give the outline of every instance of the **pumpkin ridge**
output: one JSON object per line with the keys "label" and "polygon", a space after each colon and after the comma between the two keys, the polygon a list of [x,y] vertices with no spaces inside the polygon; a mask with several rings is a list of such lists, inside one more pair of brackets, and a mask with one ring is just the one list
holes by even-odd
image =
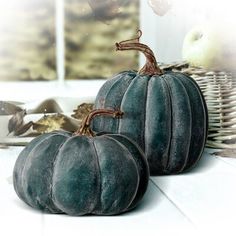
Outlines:
{"label": "pumpkin ridge", "polygon": [[[20,187],[22,190],[23,188],[22,181],[23,171],[25,164],[28,158],[24,157],[24,159],[22,160],[17,159],[17,162],[21,162],[22,167],[19,171],[21,172],[19,173],[17,169],[19,164],[14,166],[13,185],[15,190],[17,194],[22,200],[26,200],[24,191],[20,191],[19,188],[19,181],[17,180],[21,180]],[[28,148],[30,150],[29,153],[30,154],[32,150],[32,148],[30,151],[31,145],[29,145],[25,147],[19,155],[20,158],[23,152],[27,152]],[[37,143],[38,139],[42,139],[43,141],[44,136],[49,136],[45,134],[44,134],[40,137],[36,138],[33,140],[32,140],[31,144]],[[17,175],[19,177],[14,177]],[[19,175],[20,173],[20,177]],[[23,195],[25,196],[22,196]]]}
{"label": "pumpkin ridge", "polygon": [[[131,74],[125,74],[124,77],[120,78],[119,78],[115,81],[107,92],[104,97],[105,102],[106,101],[108,94],[109,96],[111,92],[114,87],[117,86],[118,83],[124,83],[123,81],[125,78],[125,76],[130,77],[129,80],[128,85],[124,91],[122,95],[122,97],[123,97],[130,85],[137,75],[134,73],[131,77]],[[104,108],[120,109],[122,101],[122,99],[120,99],[120,101],[117,107],[110,107],[106,105],[108,104],[104,103]],[[117,119],[113,122],[116,122],[115,132],[114,130],[111,131],[117,133],[119,129],[120,119]],[[107,117],[102,117],[103,122],[106,118]],[[124,73],[126,72],[122,72],[122,76]],[[102,126],[105,127],[105,125]],[[128,73],[130,73],[129,71]]]}
{"label": "pumpkin ridge", "polygon": [[171,107],[170,100],[168,94],[167,86],[165,82],[161,76],[155,75],[150,78],[149,85],[149,91],[148,95],[149,97],[146,103],[146,122],[147,126],[145,128],[145,141],[146,139],[145,148],[145,153],[149,163],[151,167],[151,173],[154,175],[159,174],[161,169],[165,168],[168,156],[168,151],[170,143],[170,131],[171,121],[169,116],[169,112]]}
{"label": "pumpkin ridge", "polygon": [[[107,91],[109,91],[111,87],[113,84],[114,83],[122,78],[123,74],[127,72],[125,71],[117,74],[112,78],[107,80],[106,83],[103,84],[99,90],[99,91],[100,98],[101,96],[104,102],[104,97],[106,97]],[[94,102],[94,107],[97,108],[97,107],[102,108],[104,108],[104,103],[99,100],[101,99],[96,99],[95,104]],[[94,119],[93,121],[95,121]]]}
{"label": "pumpkin ridge", "polygon": [[[45,139],[42,139],[41,141],[34,146],[31,150],[28,155],[28,157],[25,161],[21,174],[21,178],[22,180],[24,179],[25,171],[25,167],[30,158],[29,157],[33,151],[34,149],[35,148],[41,144]],[[22,192],[24,196],[23,197],[26,201],[28,205],[30,205],[32,208],[33,206],[29,201],[25,191],[25,188],[23,186],[23,182],[21,186],[23,191]],[[50,135],[46,138],[47,140],[50,136]]]}
{"label": "pumpkin ridge", "polygon": [[126,208],[124,208],[122,212],[128,211],[127,210],[133,202],[138,192],[139,182],[140,184],[140,178],[138,170],[138,167],[136,162],[134,158],[132,158],[132,155],[126,146],[118,141],[118,140],[115,139],[115,134],[112,138],[111,136],[106,136],[106,138],[107,138],[114,141],[115,143],[123,149],[124,149],[128,152],[129,156],[129,159],[133,160],[134,163],[136,167],[137,174],[138,180],[135,193],[134,193],[132,198]]}
{"label": "pumpkin ridge", "polygon": [[[133,79],[129,86],[127,87],[126,92],[125,92],[123,97],[122,98],[121,106],[120,109],[125,112],[124,113],[123,119],[120,120],[118,132],[120,134],[124,134],[122,131],[121,126],[122,122],[125,122],[125,117],[127,113],[126,114],[126,109],[124,108],[126,103],[128,104],[126,99],[130,97],[126,94],[129,93],[132,91],[137,91],[137,88],[135,88],[136,84],[137,86],[137,81],[145,81],[146,79],[146,77],[151,77],[149,76],[141,75],[137,74]],[[129,134],[127,136],[131,138],[135,140],[141,147],[143,151],[144,142],[144,138],[143,135],[140,135],[140,140],[138,140],[132,136],[130,137]],[[140,130],[144,128],[144,123],[146,122],[142,122],[142,124],[139,124],[138,130]],[[144,111],[146,108],[144,104],[142,112],[143,116],[145,116]],[[139,92],[144,90],[144,89],[148,90],[147,89],[146,85],[145,88],[143,85],[143,87]],[[148,81],[146,81],[146,84],[148,84]],[[140,116],[139,118],[141,120],[142,120]],[[145,95],[146,97],[146,93],[145,91]],[[144,135],[144,130],[143,133]],[[134,107],[136,107],[135,105]],[[141,107],[140,105],[139,107]],[[129,113],[128,115],[130,115]],[[143,78],[140,78],[141,77]],[[134,86],[134,89],[133,87]],[[137,118],[137,115],[136,116]]]}
{"label": "pumpkin ridge", "polygon": [[94,204],[94,208],[93,211],[92,209],[90,213],[96,213],[96,209],[98,208],[98,210],[101,205],[101,194],[102,190],[101,192],[102,187],[101,180],[101,173],[99,160],[97,151],[95,146],[94,141],[93,142],[90,138],[89,141],[89,142],[93,148],[95,156],[96,156],[97,170],[99,176],[100,177],[96,179],[99,179],[99,184],[97,196],[97,202],[98,203]]}
{"label": "pumpkin ridge", "polygon": [[[109,140],[116,144],[117,146],[121,147],[121,150],[125,150],[128,155],[129,158],[135,166],[136,176],[138,179],[135,189],[135,193],[133,194],[132,195],[132,196],[129,202],[126,206],[127,207],[122,207],[122,208],[119,212],[118,214],[120,214],[128,210],[126,210],[130,204],[132,204],[133,201],[136,195],[138,188],[139,178],[139,174],[137,170],[137,166],[136,163],[132,157],[132,156],[129,151],[125,148],[124,149],[124,145],[122,145],[115,139],[109,136],[105,136],[104,138]],[[103,211],[102,215],[114,215],[115,213],[110,211],[109,209],[110,212],[104,213]],[[114,205],[114,202],[110,207],[111,209]],[[102,136],[98,136],[98,138],[102,138],[102,137]],[[94,142],[95,147],[96,147],[96,143]],[[127,160],[127,156],[126,154],[126,158]],[[101,196],[102,198],[102,193]],[[102,184],[102,181],[101,182]]]}
{"label": "pumpkin ridge", "polygon": [[142,135],[143,141],[142,140],[143,146],[143,151],[145,154],[146,148],[146,141],[145,143],[146,138],[146,134],[147,128],[146,130],[147,124],[147,106],[148,96],[150,89],[149,90],[150,83],[149,83],[151,79],[154,76],[148,76],[148,80],[146,90],[145,97],[145,101],[144,105],[145,103],[144,119],[144,127],[142,127],[143,133]]}
{"label": "pumpkin ridge", "polygon": [[[109,90],[107,92],[104,97],[104,99],[106,99],[108,95],[109,95],[111,90],[116,86],[117,86],[118,81],[119,83],[123,83],[123,81],[125,77],[119,76],[123,78],[118,78],[111,86]],[[129,86],[132,81],[132,80],[138,75],[134,74],[132,76],[129,74],[125,74],[125,72],[120,73],[124,76],[130,77],[129,85],[127,86]],[[107,104],[105,102],[104,104],[104,108],[107,108]],[[112,107],[110,107],[114,109],[116,108]],[[124,74],[126,75],[123,75]]]}
{"label": "pumpkin ridge", "polygon": [[170,124],[170,135],[167,156],[166,165],[164,169],[164,172],[166,172],[168,168],[167,168],[169,164],[170,160],[170,153],[171,145],[173,137],[173,112],[172,103],[171,90],[169,85],[166,80],[166,76],[165,74],[161,77],[163,78],[163,82],[165,83],[167,91],[168,91],[168,96],[170,103],[170,121],[171,119]]}
{"label": "pumpkin ridge", "polygon": [[55,154],[52,166],[52,174],[51,179],[50,192],[50,196],[52,201],[54,205],[59,211],[64,213],[65,212],[61,211],[54,201],[53,190],[53,178],[55,169],[56,161],[58,154],[63,146],[65,145],[67,141],[71,139],[73,137],[69,137],[66,141],[59,146],[57,152]]}
{"label": "pumpkin ridge", "polygon": [[[135,75],[132,79],[129,85],[126,89],[122,97],[120,104],[120,110],[121,108],[124,103],[124,98],[127,92],[130,88],[133,82],[133,81],[140,75],[136,74]],[[119,133],[120,135],[121,131],[120,133],[121,129],[120,131],[121,127],[120,126],[120,122],[119,120],[117,133]]]}
{"label": "pumpkin ridge", "polygon": [[185,168],[188,162],[190,151],[191,142],[193,137],[192,132],[193,128],[192,119],[192,108],[189,95],[184,83],[183,83],[181,79],[179,79],[179,78],[174,72],[174,76],[173,76],[182,86],[184,90],[185,91],[188,98],[187,100],[190,108],[190,128],[191,126],[190,131],[190,137],[188,145],[188,152],[186,154],[185,162],[180,171],[178,172],[182,172]]}
{"label": "pumpkin ridge", "polygon": [[[193,86],[198,93],[199,97],[201,101],[202,107],[206,108],[201,110],[203,110],[204,118],[206,119],[203,119],[208,121],[207,111],[206,113],[207,108],[205,102],[204,98],[203,100],[203,95],[199,87],[194,80],[190,77],[186,75],[185,75],[188,80]],[[203,128],[204,135],[205,139],[204,137],[203,145],[201,145],[201,149],[198,155],[198,157],[192,165],[188,167],[187,165],[184,170],[186,170],[195,166],[200,159],[204,150],[205,145],[207,138],[208,123],[206,122],[204,122],[204,130]],[[176,73],[178,77],[182,82],[183,80],[179,73]],[[192,137],[193,139],[193,136]]]}
{"label": "pumpkin ridge", "polygon": [[[141,158],[134,158],[134,160],[136,163],[140,178],[136,195],[134,199],[127,209],[128,210],[130,210],[134,208],[139,203],[140,199],[142,199],[143,196],[146,191],[148,185],[150,173],[149,171],[149,167],[146,159],[144,155],[145,155],[141,148],[131,139],[121,134],[118,135],[114,134],[109,134],[106,136],[108,136],[114,139],[114,138],[119,142],[120,142],[127,148],[131,155],[135,157],[135,154],[134,156],[131,150],[130,152],[130,147],[132,144],[132,147],[136,147],[135,151],[137,149]],[[145,167],[143,168],[142,166],[144,163]],[[140,165],[140,161],[141,159],[141,163]],[[127,147],[128,145],[128,149]],[[143,157],[142,155],[143,153]]]}
{"label": "pumpkin ridge", "polygon": [[[134,71],[123,71],[118,74],[113,78],[107,81],[100,89],[98,93],[97,98],[95,101],[94,108],[106,108],[111,107],[111,103],[115,103],[111,101],[110,102],[111,99],[107,102],[108,95],[113,92],[112,88],[123,81],[123,77],[127,76],[131,77],[132,73],[133,75],[131,81],[136,75]],[[114,122],[111,126],[109,122],[106,121],[110,121],[110,119],[106,117],[95,117],[92,122],[92,126],[95,132],[102,129],[104,131],[109,132],[113,132],[115,126],[117,131],[119,128],[119,120],[112,121]],[[121,103],[121,97],[120,99],[119,106],[116,107],[119,108]],[[114,109],[114,105],[112,105],[112,109]],[[127,90],[124,90],[124,94],[125,92]]]}
{"label": "pumpkin ridge", "polygon": [[208,112],[206,112],[207,110],[207,105],[205,99],[204,101],[204,97],[202,93],[202,92],[196,82],[191,78],[191,81],[197,89],[198,93],[199,91],[200,97],[200,98],[205,109],[203,109],[205,117],[207,121],[205,124],[205,128],[204,130],[205,136],[205,140],[203,148],[202,146],[202,150],[201,154],[203,153],[206,141],[207,141],[208,131]]}
{"label": "pumpkin ridge", "polygon": [[[61,148],[65,143],[67,140],[65,142],[61,143],[53,158],[52,168],[51,181],[49,181],[50,183],[49,190],[49,194],[48,194],[50,201],[51,204],[53,204],[53,208],[55,208],[57,212],[55,213],[65,213],[57,207],[53,200],[52,192],[53,178],[54,168],[55,164],[55,160]],[[68,139],[71,137],[67,137],[65,134],[61,133],[55,133],[57,132],[53,133],[56,134],[48,137],[52,138],[50,137],[55,136],[57,135],[66,137]],[[47,210],[50,212],[54,212],[54,209],[51,209],[48,205],[43,208]]]}
{"label": "pumpkin ridge", "polygon": [[[103,98],[105,102],[104,102],[102,107],[101,105],[101,108],[110,108],[108,107],[107,107],[106,100],[107,97],[112,89],[117,83],[121,82],[121,78],[124,78],[122,77],[127,75],[126,74],[125,72],[122,72],[116,75],[118,76],[114,78],[112,78],[111,84],[109,88],[106,92],[106,95],[105,93]],[[114,107],[109,107],[112,108]]]}
{"label": "pumpkin ridge", "polygon": [[[187,76],[192,83],[194,85],[198,92],[200,96],[200,98],[205,109],[203,109],[204,114],[207,121],[205,124],[205,130],[204,128],[205,138],[205,144],[207,140],[208,131],[207,133],[208,127],[208,112],[206,112],[207,110],[207,105],[202,92],[200,88],[194,79],[188,76]],[[204,147],[201,148],[204,150]],[[176,73],[180,74],[177,72],[176,72]]]}
{"label": "pumpkin ridge", "polygon": [[[184,95],[187,99],[184,100],[188,105],[190,116],[189,114],[189,119],[186,119],[187,122],[187,120],[191,123],[189,124],[192,129],[191,114],[191,106],[189,100],[189,97],[184,85],[182,84],[180,80],[173,75],[175,73],[172,73],[170,78],[169,79],[172,79],[173,83],[173,84],[177,84],[180,85],[181,88],[184,93]],[[173,121],[176,120],[176,116],[174,120],[172,117],[172,137],[170,148],[170,157],[169,162],[172,157],[175,157],[171,155],[171,152],[173,152],[173,147],[176,147],[176,143],[175,141],[175,146],[173,146],[173,135],[176,129],[174,127],[174,123]],[[178,168],[178,166],[176,166],[177,170],[175,170],[176,173],[180,173],[184,168],[184,163],[186,163],[188,157],[188,153],[186,151],[183,165],[181,162],[181,168]],[[176,101],[177,100],[172,100],[171,105],[172,103],[172,116],[174,116],[174,112],[173,107]],[[189,146],[185,149],[189,151],[190,143],[190,139],[184,139],[189,142],[185,145],[184,144],[184,148],[187,144]],[[167,171],[169,172],[173,172],[173,171],[170,166],[170,161],[167,166]],[[170,90],[170,94],[173,98],[173,93],[172,89],[168,83]],[[166,81],[168,81],[168,75],[167,73],[165,76]],[[191,137],[191,128],[190,131],[188,134],[189,137]],[[181,124],[183,122],[182,120]],[[176,114],[178,114],[177,112]],[[179,141],[179,138],[178,139]]]}
{"label": "pumpkin ridge", "polygon": [[[42,140],[34,146],[35,147],[31,150],[25,163],[22,171],[22,179],[24,179],[25,171],[25,169],[27,165],[31,158],[30,157],[30,156],[34,150],[36,148],[44,142],[54,136],[60,135],[58,134],[52,134],[54,135],[49,135],[49,136]],[[29,198],[25,191],[26,190],[22,184],[22,186],[23,191],[26,201],[27,199],[27,203],[31,206],[34,207],[31,202],[31,198],[30,200]]]}
{"label": "pumpkin ridge", "polygon": [[[95,204],[94,199],[94,184],[96,184],[96,180],[94,170],[94,160],[92,154],[91,149],[88,149],[89,145],[89,137],[84,135],[80,136],[74,136],[67,141],[71,143],[66,143],[61,150],[58,155],[56,166],[54,174],[54,187],[53,191],[55,198],[56,203],[66,214],[73,215],[85,215],[89,214],[94,207]],[[70,153],[70,150],[74,150],[74,152]],[[85,163],[89,160],[88,166],[87,163]],[[86,153],[81,153],[86,151]]]}

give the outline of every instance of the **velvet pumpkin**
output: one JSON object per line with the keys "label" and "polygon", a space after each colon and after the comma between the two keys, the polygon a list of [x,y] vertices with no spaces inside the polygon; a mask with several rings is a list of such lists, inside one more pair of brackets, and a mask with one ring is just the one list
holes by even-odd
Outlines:
{"label": "velvet pumpkin", "polygon": [[90,120],[93,116],[101,114],[112,114],[117,116],[121,113],[110,111],[101,111],[97,110],[92,112],[85,121],[77,134],[73,134],[61,131],[57,131],[41,135],[30,142],[20,154],[15,164],[13,178],[14,187],[17,194],[24,202],[33,207],[47,212],[56,213],[65,213],[71,215],[83,215],[87,214],[106,215],[110,215],[119,214],[135,207],[142,198],[147,188],[149,173],[148,165],[143,153],[140,149],[134,142],[122,135],[109,134],[107,135],[94,136],[89,127]]}
{"label": "velvet pumpkin", "polygon": [[101,88],[96,97],[95,106],[96,109],[107,108],[121,109],[124,113],[122,120],[113,120],[108,117],[96,117],[93,121],[93,130],[98,132],[102,130],[108,132],[116,133],[125,135],[138,143],[144,152],[148,161],[151,175],[174,174],[182,172],[192,167],[197,163],[201,156],[203,151],[207,136],[208,119],[206,103],[199,87],[193,79],[185,74],[174,72],[164,72],[158,66],[152,50],[146,45],[139,43],[140,33],[139,37],[135,39],[123,41],[116,44],[117,50],[137,50],[143,52],[147,60],[145,65],[139,72],[133,71],[128,71],[122,72],[107,81]]}

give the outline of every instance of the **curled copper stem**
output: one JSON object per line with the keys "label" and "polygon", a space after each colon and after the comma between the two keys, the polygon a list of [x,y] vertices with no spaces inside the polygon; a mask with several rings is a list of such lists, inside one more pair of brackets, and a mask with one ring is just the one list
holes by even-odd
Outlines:
{"label": "curled copper stem", "polygon": [[130,39],[121,41],[121,42],[118,43],[121,44],[129,42],[139,42],[140,39],[142,35],[142,31],[140,30],[138,30],[137,33],[137,37]]}
{"label": "curled copper stem", "polygon": [[136,50],[141,52],[145,55],[146,59],[146,62],[144,66],[140,69],[138,73],[140,74],[149,75],[159,75],[163,74],[163,71],[158,67],[156,59],[152,50],[146,45],[139,42],[140,38],[141,38],[142,34],[141,30],[138,31],[138,36],[135,38],[127,40],[125,40],[115,44],[116,46],[116,50],[124,51],[125,50]]}
{"label": "curled copper stem", "polygon": [[105,115],[106,116],[110,116],[114,118],[120,118],[123,114],[124,113],[119,110],[101,109],[96,109],[92,111],[85,117],[85,118],[82,122],[82,123],[80,127],[74,134],[75,135],[82,135],[95,136],[95,133],[91,130],[90,126],[91,122],[95,116]]}

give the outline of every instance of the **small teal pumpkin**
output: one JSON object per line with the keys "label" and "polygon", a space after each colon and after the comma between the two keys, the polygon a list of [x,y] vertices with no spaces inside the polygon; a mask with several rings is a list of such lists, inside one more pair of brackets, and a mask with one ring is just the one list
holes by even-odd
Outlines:
{"label": "small teal pumpkin", "polygon": [[[95,136],[89,128],[88,118],[77,135],[61,131],[57,131],[39,136],[30,142],[20,154],[15,164],[13,176],[14,187],[17,194],[23,201],[32,207],[51,213],[65,213],[71,215],[84,215],[88,214],[105,215],[113,215],[122,213],[135,207],[141,200],[147,188],[149,173],[148,165],[143,153],[134,142],[122,135],[111,134]],[[109,113],[117,116],[121,113],[110,111],[102,112],[98,110],[90,113],[89,120],[95,115]]]}
{"label": "small teal pumpkin", "polygon": [[93,121],[93,130],[98,132],[102,130],[106,132],[116,133],[125,135],[133,140],[140,145],[146,156],[149,164],[151,175],[174,174],[182,172],[189,169],[195,165],[201,157],[205,144],[207,136],[208,119],[206,103],[199,87],[193,79],[185,74],[174,72],[164,72],[158,66],[153,53],[149,47],[138,42],[141,35],[137,39],[127,40],[116,44],[117,50],[138,50],[144,53],[147,59],[145,66],[139,72],[133,71],[128,71],[122,72],[107,81],[101,88],[96,97],[95,106],[96,109],[106,108],[121,109],[124,113],[122,120],[113,120],[108,117],[96,117]]}

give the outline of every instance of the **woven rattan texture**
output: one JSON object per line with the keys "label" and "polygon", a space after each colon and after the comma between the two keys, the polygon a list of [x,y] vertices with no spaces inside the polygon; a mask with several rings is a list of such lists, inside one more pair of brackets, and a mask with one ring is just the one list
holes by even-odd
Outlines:
{"label": "woven rattan texture", "polygon": [[192,77],[198,84],[203,93],[207,104],[209,119],[209,127],[207,143],[207,147],[218,148],[236,148],[236,72],[212,71],[207,70],[200,68],[192,67],[185,63],[175,63],[168,65],[160,65],[163,70],[167,70],[178,71],[185,73]]}

